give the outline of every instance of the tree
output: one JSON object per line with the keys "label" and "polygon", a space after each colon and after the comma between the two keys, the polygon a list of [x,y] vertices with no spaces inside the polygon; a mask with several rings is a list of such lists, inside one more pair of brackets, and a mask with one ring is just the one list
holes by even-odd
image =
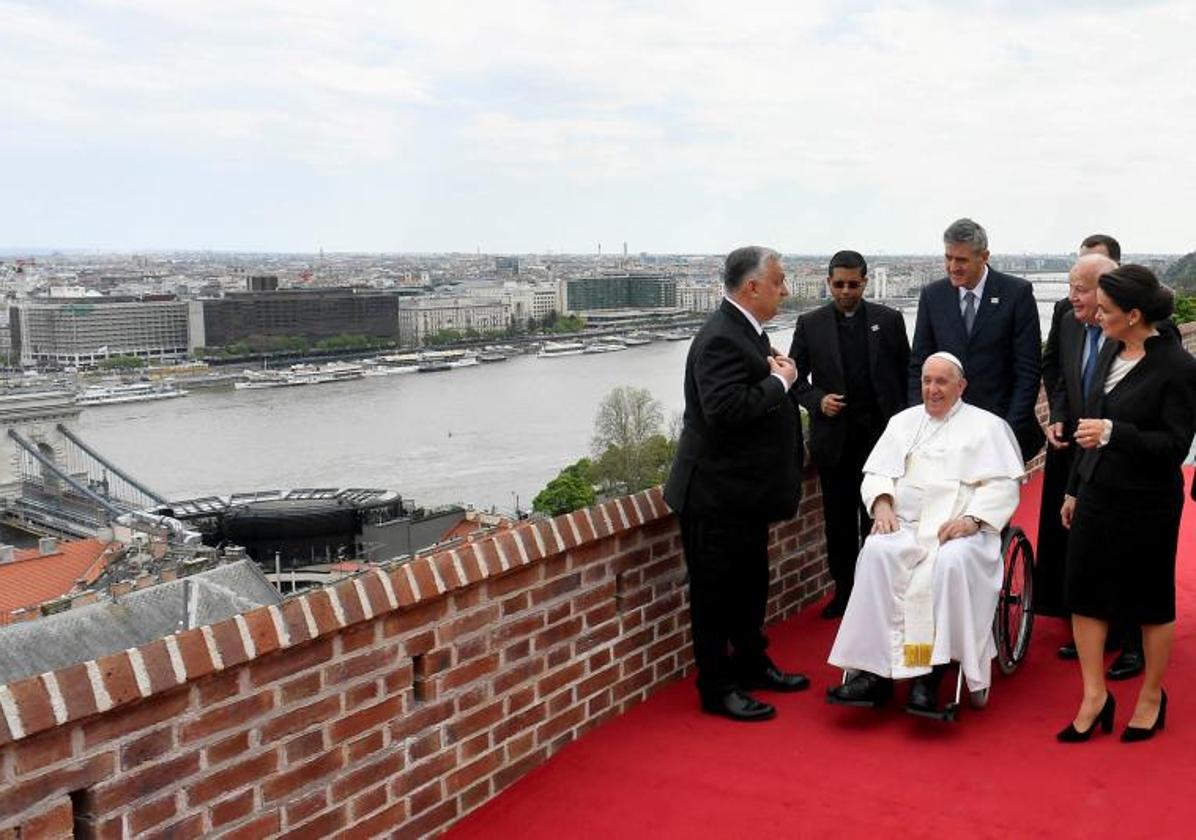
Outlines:
{"label": "tree", "polygon": [[592,465],[589,459],[583,458],[573,464],[566,467],[533,499],[532,507],[534,511],[554,516],[587,507],[595,503],[596,497],[591,476],[592,472]]}
{"label": "tree", "polygon": [[147,365],[146,360],[138,357],[127,355],[116,355],[104,359],[98,362],[96,366],[102,370],[128,370],[141,368]]}
{"label": "tree", "polygon": [[667,475],[675,449],[675,442],[663,433],[664,415],[662,406],[645,388],[620,387],[613,390],[602,400],[596,416],[592,450],[595,457],[594,475],[606,496],[639,491],[661,483]]}
{"label": "tree", "polygon": [[1196,296],[1189,295],[1185,295],[1177,293],[1175,301],[1175,310],[1174,319],[1177,324],[1181,324],[1196,321]]}
{"label": "tree", "polygon": [[581,317],[574,315],[565,315],[556,319],[552,327],[552,332],[563,333],[572,333],[579,332],[585,327],[585,321]]}

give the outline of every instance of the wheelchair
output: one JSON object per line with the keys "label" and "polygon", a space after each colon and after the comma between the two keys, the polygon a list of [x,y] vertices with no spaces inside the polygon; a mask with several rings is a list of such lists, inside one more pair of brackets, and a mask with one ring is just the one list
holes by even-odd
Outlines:
{"label": "wheelchair", "polygon": [[[1003,676],[1013,675],[1027,655],[1034,622],[1033,547],[1023,529],[1015,525],[1007,525],[1002,531],[1001,554],[1004,569],[1003,580],[993,621],[993,634],[997,650],[996,663]],[[951,722],[958,721],[964,684],[963,672],[961,667],[957,675],[954,699],[935,712],[910,712],[915,715]],[[987,705],[990,688],[977,692],[969,692],[969,700],[973,708],[982,708]]]}
{"label": "wheelchair", "polygon": [[[1001,553],[1003,568],[1003,579],[993,620],[992,630],[997,652],[995,657],[997,666],[1003,675],[1008,676],[1015,672],[1027,655],[1034,623],[1033,548],[1023,529],[1015,525],[1008,525],[1002,530]],[[915,715],[948,722],[956,722],[959,716],[964,686],[963,670],[958,668],[954,699],[935,711],[908,711]],[[969,700],[973,708],[982,708],[987,705],[990,689],[969,693]],[[850,675],[846,670],[842,676],[845,683]]]}

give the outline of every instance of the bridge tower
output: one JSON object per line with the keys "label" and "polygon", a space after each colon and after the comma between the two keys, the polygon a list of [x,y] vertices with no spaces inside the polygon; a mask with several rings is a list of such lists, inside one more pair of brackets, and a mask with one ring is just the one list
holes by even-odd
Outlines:
{"label": "bridge tower", "polygon": [[81,411],[67,391],[0,395],[0,520],[27,530],[89,537],[107,528],[113,520],[128,512],[152,509],[165,503],[165,499],[90,447],[71,429]]}
{"label": "bridge tower", "polygon": [[28,454],[8,432],[13,431],[30,443],[46,458],[66,470],[69,442],[58,426],[70,428],[75,424],[81,409],[74,403],[73,395],[64,390],[0,395],[0,497],[6,507],[21,496],[25,485],[31,479],[40,478],[43,490],[50,495],[60,494],[62,487],[59,477],[49,468],[39,463],[33,469],[28,462]]}

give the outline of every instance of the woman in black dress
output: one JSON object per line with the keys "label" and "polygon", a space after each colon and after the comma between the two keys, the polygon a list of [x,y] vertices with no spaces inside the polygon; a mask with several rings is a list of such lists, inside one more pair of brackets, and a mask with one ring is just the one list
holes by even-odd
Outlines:
{"label": "woman in black dress", "polygon": [[1060,741],[1085,741],[1098,725],[1107,733],[1112,730],[1115,702],[1105,685],[1103,651],[1109,621],[1118,619],[1143,626],[1145,675],[1134,711],[1122,736],[1123,741],[1145,740],[1164,727],[1167,701],[1162,682],[1174,635],[1176,550],[1184,493],[1181,469],[1196,432],[1196,360],[1183,347],[1169,318],[1174,308],[1172,293],[1147,268],[1128,264],[1099,277],[1098,316],[1106,341],[1120,342],[1117,354],[1103,354],[1087,395],[1085,418],[1080,420],[1074,439],[1080,448],[1061,513],[1064,525],[1070,528],[1064,599],[1071,613],[1083,679],[1083,698],[1073,722],[1057,735]]}

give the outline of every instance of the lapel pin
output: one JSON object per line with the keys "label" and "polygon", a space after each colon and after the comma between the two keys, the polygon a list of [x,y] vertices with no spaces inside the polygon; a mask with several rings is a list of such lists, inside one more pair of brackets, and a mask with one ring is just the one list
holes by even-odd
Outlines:
{"label": "lapel pin", "polygon": [[871,331],[875,332],[879,331],[879,324],[872,324],[870,328],[872,330]]}
{"label": "lapel pin", "polygon": [[990,304],[995,305],[999,304],[999,298],[997,297],[993,297],[991,298],[990,299]]}

